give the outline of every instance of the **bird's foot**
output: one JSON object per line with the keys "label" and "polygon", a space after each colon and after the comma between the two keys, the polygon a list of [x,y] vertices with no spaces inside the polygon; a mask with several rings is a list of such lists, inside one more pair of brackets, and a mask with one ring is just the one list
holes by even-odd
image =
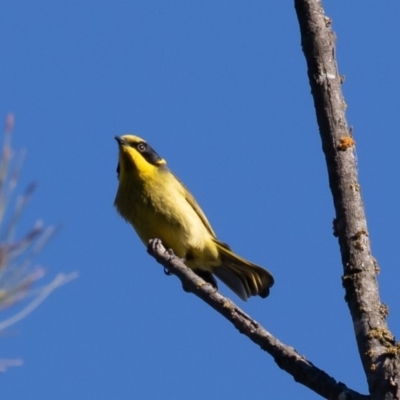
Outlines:
{"label": "bird's foot", "polygon": [[[160,246],[162,246],[165,248],[161,240],[162,239],[156,238],[152,239],[150,239],[148,243],[147,250],[150,254],[152,254],[156,255],[158,250],[159,245]],[[171,259],[174,255],[174,253],[172,249],[166,249],[165,251],[169,256]]]}
{"label": "bird's foot", "polygon": [[158,246],[161,245],[162,245],[162,241],[160,239],[156,238],[149,240],[147,249],[149,253],[156,254]]}

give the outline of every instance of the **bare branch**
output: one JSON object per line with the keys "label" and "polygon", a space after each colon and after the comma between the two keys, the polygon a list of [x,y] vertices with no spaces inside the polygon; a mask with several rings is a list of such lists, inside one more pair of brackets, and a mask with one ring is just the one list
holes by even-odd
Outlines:
{"label": "bare branch", "polygon": [[334,229],[339,241],[344,271],[343,280],[347,301],[353,321],[354,329],[360,355],[367,378],[372,399],[387,399],[400,398],[399,362],[400,350],[386,324],[387,308],[380,301],[376,276],[378,269],[376,262],[371,253],[370,243],[360,186],[358,181],[357,164],[355,154],[355,143],[347,123],[345,114],[346,106],[341,90],[342,78],[339,74],[335,57],[335,36],[331,28],[332,21],[326,17],[320,0],[295,0],[295,6],[300,26],[302,47],[307,62],[308,72],[317,118],[328,170],[330,187],[332,192],[336,214]]}
{"label": "bare branch", "polygon": [[[55,227],[48,227],[38,220],[29,231],[21,239],[15,239],[15,233],[23,212],[31,197],[35,188],[35,184],[30,184],[22,194],[17,197],[14,208],[12,208],[13,203],[13,193],[17,187],[22,166],[22,157],[17,157],[17,160],[13,161],[13,151],[11,145],[11,136],[15,117],[9,113],[6,122],[3,147],[0,146],[0,181],[0,310],[16,304],[25,302],[24,308],[6,320],[0,322],[0,332],[24,317],[34,310],[52,291],[73,279],[78,275],[75,271],[69,274],[58,274],[51,282],[40,287],[34,284],[45,276],[45,269],[34,264],[34,260],[55,232]],[[0,359],[0,372],[12,365],[15,360],[8,360]]]}
{"label": "bare branch", "polygon": [[213,287],[193,272],[177,257],[170,251],[166,250],[159,239],[150,240],[148,251],[156,260],[166,268],[167,272],[176,275],[181,281],[185,291],[193,293],[204,301],[230,321],[239,331],[271,355],[279,367],[292,375],[295,380],[301,383],[326,399],[361,400],[369,399],[369,396],[362,395],[348,388],[342,383],[338,382],[323,371],[315,366],[303,356],[297,353],[295,349],[282,343],[271,334],[230,300],[223,296]]}

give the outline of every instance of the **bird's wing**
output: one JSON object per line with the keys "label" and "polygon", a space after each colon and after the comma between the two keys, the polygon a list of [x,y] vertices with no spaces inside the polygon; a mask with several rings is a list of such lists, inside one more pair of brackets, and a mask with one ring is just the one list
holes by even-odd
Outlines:
{"label": "bird's wing", "polygon": [[202,210],[191,193],[189,191],[183,184],[183,183],[178,180],[181,185],[184,192],[184,195],[187,201],[197,214],[203,223],[206,228],[212,236],[216,238],[216,235],[211,226],[207,218]]}

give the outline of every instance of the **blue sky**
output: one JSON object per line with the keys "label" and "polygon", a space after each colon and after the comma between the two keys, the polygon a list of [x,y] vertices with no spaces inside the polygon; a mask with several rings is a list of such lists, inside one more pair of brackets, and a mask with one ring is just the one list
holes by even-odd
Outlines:
{"label": "blue sky", "polygon": [[[295,382],[264,353],[197,298],[182,291],[178,279],[165,276],[161,267],[149,256],[133,231],[115,212],[117,146],[112,136],[130,132],[146,138],[197,198],[221,240],[230,244],[237,253],[271,270],[276,282],[268,299],[253,298],[245,304],[221,284],[221,291],[240,305],[273,334],[350,388],[366,393],[366,385],[356,349],[352,326],[341,285],[342,270],[337,242],[332,233],[333,206],[307,78],[293,2],[237,1],[43,1],[3,0],[0,15],[0,116],[4,119],[9,111],[15,113],[14,148],[28,150],[20,186],[36,180],[39,187],[21,223],[21,235],[37,218],[63,227],[36,261],[48,269],[48,279],[60,272],[79,271],[80,278],[57,290],[36,311],[1,336],[0,358],[24,358],[24,365],[1,375],[1,395],[9,400],[163,399],[246,398],[315,399],[319,397]],[[400,196],[398,187],[400,48],[393,45],[400,34],[398,19],[400,3],[392,0],[381,1],[324,1],[338,38],[339,71],[347,77],[343,86],[350,124],[354,128],[362,187],[374,253],[382,270],[379,279],[382,301],[390,305],[389,325],[395,334],[400,330],[398,281]]]}

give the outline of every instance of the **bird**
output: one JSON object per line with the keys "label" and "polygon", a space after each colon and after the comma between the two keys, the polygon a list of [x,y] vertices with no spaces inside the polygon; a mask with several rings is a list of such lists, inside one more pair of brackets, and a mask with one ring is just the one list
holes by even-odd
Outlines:
{"label": "bird", "polygon": [[218,289],[217,282],[213,274],[244,301],[253,296],[267,297],[274,280],[272,274],[267,270],[249,261],[234,253],[229,246],[218,239],[206,216],[193,196],[180,180],[170,171],[165,160],[143,139],[130,133],[122,136],[115,136],[119,149],[117,172],[119,182],[114,204],[119,214],[132,226],[143,243],[147,246],[151,239],[160,239],[166,248],[171,249],[175,255],[184,260],[185,264],[199,276]]}

